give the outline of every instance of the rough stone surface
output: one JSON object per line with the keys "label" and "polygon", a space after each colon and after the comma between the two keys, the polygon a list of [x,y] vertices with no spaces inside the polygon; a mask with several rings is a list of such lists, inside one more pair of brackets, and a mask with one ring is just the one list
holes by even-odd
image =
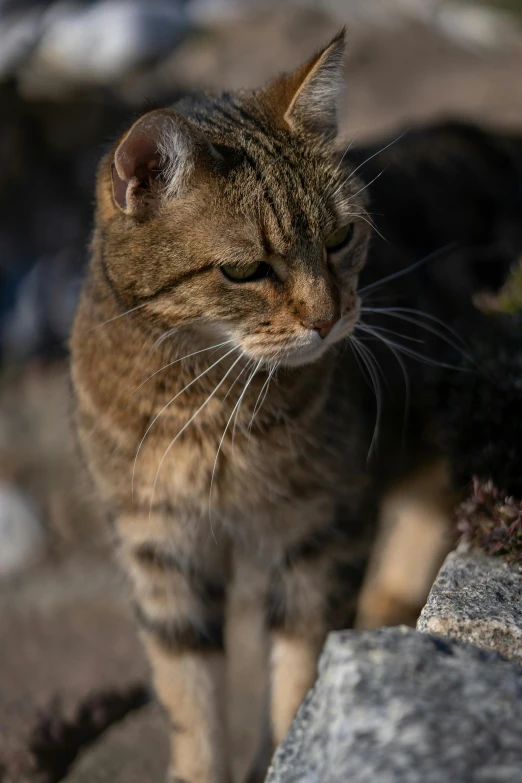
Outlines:
{"label": "rough stone surface", "polygon": [[84,752],[63,782],[67,783],[158,783],[164,779],[168,763],[168,747],[167,722],[158,705],[151,705],[131,714],[123,721],[110,729],[92,746]]}
{"label": "rough stone surface", "polygon": [[[133,618],[112,564],[78,556],[65,561],[43,564],[2,584],[0,595],[0,780],[4,783],[29,783],[47,781],[51,770],[60,769],[63,758],[74,752],[72,745],[81,745],[85,734],[92,734],[88,726],[85,732],[79,724],[84,706],[96,703],[97,711],[108,701],[108,709],[115,698],[125,700],[137,685],[147,686],[148,670],[137,635]],[[100,720],[95,714],[93,723],[104,722],[103,713]]]}
{"label": "rough stone surface", "polygon": [[522,570],[504,564],[501,560],[479,554],[456,552],[448,556],[432,588],[426,605],[422,612],[417,625],[418,631],[441,634],[455,639],[471,643],[478,647],[496,650],[511,660],[522,663]]}
{"label": "rough stone surface", "polygon": [[321,660],[319,680],[301,706],[290,732],[278,751],[267,778],[267,783],[371,783],[511,783],[522,783],[522,667],[504,660],[498,654],[402,627],[363,632],[346,631],[330,635]]}

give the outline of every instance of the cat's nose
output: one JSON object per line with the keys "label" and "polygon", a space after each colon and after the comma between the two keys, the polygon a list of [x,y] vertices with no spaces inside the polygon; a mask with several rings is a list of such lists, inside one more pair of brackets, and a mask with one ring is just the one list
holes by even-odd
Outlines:
{"label": "cat's nose", "polygon": [[313,329],[318,332],[321,339],[325,339],[331,331],[335,325],[340,319],[340,316],[335,316],[327,320],[316,321],[310,324],[307,324],[308,327]]}

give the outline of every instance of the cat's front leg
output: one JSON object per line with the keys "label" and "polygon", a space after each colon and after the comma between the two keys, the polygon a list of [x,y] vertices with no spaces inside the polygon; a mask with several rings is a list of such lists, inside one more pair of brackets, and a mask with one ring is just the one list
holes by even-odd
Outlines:
{"label": "cat's front leg", "polygon": [[324,601],[324,588],[321,578],[314,582],[313,573],[306,562],[283,566],[272,574],[267,601],[267,622],[271,634],[270,697],[270,716],[273,750],[278,746],[286,734],[304,697],[315,681],[318,658],[328,630]]}
{"label": "cat's front leg", "polygon": [[164,527],[145,516],[124,517],[118,521],[123,559],[134,581],[136,610],[142,636],[151,666],[156,692],[168,715],[171,733],[171,762],[168,775],[168,783],[230,783],[225,710],[225,659],[223,642],[227,560],[223,547],[204,545],[195,538],[191,541],[183,534],[166,537],[154,531]]}
{"label": "cat's front leg", "polygon": [[288,731],[298,708],[316,679],[318,658],[327,634],[331,630],[353,626],[357,601],[365,570],[369,549],[368,543],[354,539],[332,521],[314,532],[287,552],[282,563],[272,573],[267,599],[267,618],[272,640],[271,667],[271,705],[270,710],[273,744],[275,750]]}

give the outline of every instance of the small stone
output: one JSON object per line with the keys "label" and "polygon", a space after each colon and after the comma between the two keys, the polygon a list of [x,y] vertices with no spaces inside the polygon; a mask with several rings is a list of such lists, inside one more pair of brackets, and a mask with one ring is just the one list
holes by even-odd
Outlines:
{"label": "small stone", "polygon": [[450,638],[467,642],[481,648],[496,650],[507,658],[522,664],[522,572],[520,568],[503,563],[501,559],[476,553],[457,552],[450,553],[439,573],[417,624],[417,629],[422,632],[441,634]]}
{"label": "small stone", "polygon": [[267,783],[416,783],[492,783],[522,783],[522,743],[519,738],[522,715],[522,667],[506,661],[497,654],[437,636],[422,634],[405,627],[362,632],[348,631],[330,634],[320,664],[318,681],[301,706],[289,733],[277,752],[267,778]]}
{"label": "small stone", "polygon": [[168,765],[169,752],[168,747],[167,721],[159,705],[154,704],[133,713],[107,731],[94,745],[85,750],[65,779],[63,783],[150,783],[164,779]]}
{"label": "small stone", "polygon": [[0,577],[10,576],[18,572],[32,563],[40,551],[44,540],[44,534],[41,523],[34,508],[24,494],[11,484],[1,482],[0,487]]}

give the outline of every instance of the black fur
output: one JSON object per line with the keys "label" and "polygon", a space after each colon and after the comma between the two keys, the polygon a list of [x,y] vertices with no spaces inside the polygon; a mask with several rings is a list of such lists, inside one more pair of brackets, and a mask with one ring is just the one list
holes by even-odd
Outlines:
{"label": "black fur", "polygon": [[[493,478],[506,492],[522,493],[522,431],[520,422],[522,334],[520,320],[500,316],[494,320],[474,307],[473,296],[478,292],[500,288],[512,266],[522,257],[522,136],[495,134],[472,125],[453,122],[407,132],[386,150],[365,161],[394,138],[349,153],[350,164],[361,165],[360,173],[369,182],[383,172],[369,188],[371,200],[369,211],[380,233],[373,236],[369,259],[361,280],[361,289],[434,253],[433,260],[373,290],[363,304],[374,308],[396,307],[413,308],[441,320],[450,330],[422,316],[401,313],[439,331],[446,339],[435,336],[427,330],[390,314],[364,313],[363,323],[398,331],[403,337],[382,335],[424,355],[433,365],[403,356],[411,386],[408,403],[402,371],[390,350],[373,338],[367,342],[381,365],[389,387],[384,386],[383,444],[392,443],[397,434],[396,422],[405,418],[405,438],[417,439],[427,451],[451,455],[455,484],[467,483],[473,474]],[[438,362],[453,365],[455,369],[437,366]],[[412,336],[423,343],[411,343]]]}

